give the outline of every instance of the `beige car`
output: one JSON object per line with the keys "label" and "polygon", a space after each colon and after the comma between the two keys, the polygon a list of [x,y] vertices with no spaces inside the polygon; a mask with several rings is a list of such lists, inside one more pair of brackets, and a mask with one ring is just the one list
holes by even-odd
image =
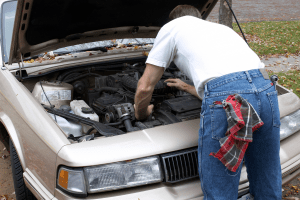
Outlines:
{"label": "beige car", "polygon": [[[165,72],[161,80],[156,86],[152,101],[156,109],[146,121],[138,121],[134,118],[133,99],[137,82],[144,70],[146,56],[160,27],[168,21],[168,14],[177,4],[191,4],[199,8],[205,20],[218,0],[187,1],[171,0],[149,1],[118,1],[114,0],[104,1],[55,0],[49,1],[25,0],[23,1],[1,1],[1,53],[2,65],[0,71],[0,138],[10,150],[12,162],[12,169],[17,200],[26,199],[54,199],[158,200],[203,199],[198,173],[197,151],[199,120],[201,101],[188,94],[165,86],[163,80],[172,77],[191,83],[173,64]],[[300,174],[300,131],[299,117],[300,102],[298,96],[278,84],[281,121],[281,148],[280,152],[283,184]],[[249,186],[245,167],[243,166],[239,189],[239,196],[247,193]]]}

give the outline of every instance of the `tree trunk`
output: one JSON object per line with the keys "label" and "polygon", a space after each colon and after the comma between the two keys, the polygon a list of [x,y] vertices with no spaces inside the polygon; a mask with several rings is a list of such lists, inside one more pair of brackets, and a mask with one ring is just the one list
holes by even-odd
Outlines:
{"label": "tree trunk", "polygon": [[[232,19],[232,14],[229,7],[228,6],[227,2],[224,0],[220,0],[219,17],[219,23],[227,26],[231,28],[233,28],[232,25],[233,20]],[[232,7],[232,0],[228,0],[231,7]]]}

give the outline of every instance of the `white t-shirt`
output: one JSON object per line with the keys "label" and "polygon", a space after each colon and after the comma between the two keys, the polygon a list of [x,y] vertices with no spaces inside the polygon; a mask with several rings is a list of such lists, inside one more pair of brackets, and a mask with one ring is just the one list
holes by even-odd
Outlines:
{"label": "white t-shirt", "polygon": [[169,67],[170,63],[174,61],[175,65],[192,80],[199,96],[203,99],[203,92],[205,83],[209,80],[227,74],[240,71],[244,71],[253,69],[264,68],[264,64],[260,60],[253,50],[249,48],[245,41],[232,29],[223,25],[207,21],[191,16],[184,16],[171,21],[162,27],[155,40],[154,45],[148,56],[146,63],[165,68]]}

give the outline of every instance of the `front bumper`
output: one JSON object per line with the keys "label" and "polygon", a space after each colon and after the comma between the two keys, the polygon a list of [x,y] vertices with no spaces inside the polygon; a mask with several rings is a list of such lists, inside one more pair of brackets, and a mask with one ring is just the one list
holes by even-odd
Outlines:
{"label": "front bumper", "polygon": [[[198,200],[203,199],[203,194],[200,182],[198,178],[192,179],[173,184],[165,183],[154,184],[108,192],[87,195],[89,196],[84,199],[119,200],[134,200],[157,200],[161,199],[166,200],[173,200],[196,199]],[[281,147],[280,152],[282,171],[282,183],[285,184],[300,174],[300,146],[298,145],[300,140],[300,131],[282,141],[281,142]],[[27,169],[24,173],[24,178],[27,186],[35,195],[39,199],[69,200],[74,199],[83,199],[70,196],[58,189],[52,194],[37,180],[31,172]],[[242,170],[239,189],[239,195],[247,192],[249,188],[249,184],[247,180],[246,168],[244,166]]]}
{"label": "front bumper", "polygon": [[[157,200],[162,199],[166,200],[193,199],[202,199],[203,194],[201,188],[199,179],[193,179],[191,180],[174,184],[170,184],[162,183],[145,186],[114,191],[89,195],[86,199],[97,199],[118,200]],[[77,199],[67,195],[58,189],[55,189],[55,195],[56,199],[62,200],[66,200]]]}

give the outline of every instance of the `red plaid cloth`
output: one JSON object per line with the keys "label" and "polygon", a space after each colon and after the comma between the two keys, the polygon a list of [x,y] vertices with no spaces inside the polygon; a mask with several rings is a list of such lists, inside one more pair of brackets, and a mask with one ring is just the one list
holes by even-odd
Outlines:
{"label": "red plaid cloth", "polygon": [[228,128],[224,138],[221,138],[219,141],[221,146],[220,150],[216,153],[210,153],[210,155],[218,159],[231,171],[235,173],[243,159],[244,155],[249,143],[253,140],[252,133],[264,124],[250,103],[249,103],[238,94],[233,95],[229,95],[225,101],[221,102],[215,102],[215,104],[222,104],[227,116]]}

